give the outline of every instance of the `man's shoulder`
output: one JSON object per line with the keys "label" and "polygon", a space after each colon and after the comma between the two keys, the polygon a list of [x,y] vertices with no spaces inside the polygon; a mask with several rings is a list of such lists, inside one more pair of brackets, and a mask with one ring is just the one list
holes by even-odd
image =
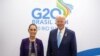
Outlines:
{"label": "man's shoulder", "polygon": [[66,28],[66,32],[67,31],[71,33],[75,33],[73,30]]}
{"label": "man's shoulder", "polygon": [[53,29],[49,32],[53,32],[57,31],[57,27],[56,29]]}

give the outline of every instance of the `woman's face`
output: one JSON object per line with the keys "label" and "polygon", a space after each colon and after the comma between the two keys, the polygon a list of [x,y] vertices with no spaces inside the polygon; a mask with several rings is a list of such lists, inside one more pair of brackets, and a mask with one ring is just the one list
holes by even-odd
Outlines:
{"label": "woman's face", "polygon": [[37,32],[37,29],[35,25],[31,25],[28,30],[30,35],[30,37],[35,37]]}

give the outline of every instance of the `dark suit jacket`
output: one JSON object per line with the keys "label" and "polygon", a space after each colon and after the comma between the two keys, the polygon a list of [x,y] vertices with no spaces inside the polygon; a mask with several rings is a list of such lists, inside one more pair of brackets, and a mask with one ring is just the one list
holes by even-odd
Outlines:
{"label": "dark suit jacket", "polygon": [[[30,43],[29,38],[26,38],[22,40],[20,48],[20,56],[28,56],[29,54],[29,41]],[[36,38],[37,50],[37,56],[44,56],[44,53],[42,41]]]}
{"label": "dark suit jacket", "polygon": [[77,51],[76,42],[75,33],[72,31],[66,28],[65,31],[62,41],[59,48],[58,49],[57,42],[57,30],[59,29],[55,29],[50,32],[48,43],[47,54],[47,56],[77,56]]}

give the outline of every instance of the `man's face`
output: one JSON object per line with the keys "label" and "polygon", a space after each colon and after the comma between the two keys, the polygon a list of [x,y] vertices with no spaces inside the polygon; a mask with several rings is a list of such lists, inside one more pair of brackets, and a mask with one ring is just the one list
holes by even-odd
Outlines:
{"label": "man's face", "polygon": [[65,22],[65,18],[63,17],[57,17],[56,19],[56,23],[57,27],[61,30],[64,28]]}
{"label": "man's face", "polygon": [[36,26],[32,25],[31,25],[28,31],[29,31],[30,37],[35,37],[36,33],[37,33],[37,29]]}

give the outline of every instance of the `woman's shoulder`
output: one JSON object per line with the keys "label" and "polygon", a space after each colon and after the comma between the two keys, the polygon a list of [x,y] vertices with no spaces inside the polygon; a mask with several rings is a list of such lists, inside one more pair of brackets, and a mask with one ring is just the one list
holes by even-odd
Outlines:
{"label": "woman's shoulder", "polygon": [[42,40],[38,38],[36,38],[36,42],[38,43],[42,43]]}
{"label": "woman's shoulder", "polygon": [[29,39],[30,38],[26,38],[22,39],[22,41],[28,41]]}
{"label": "woman's shoulder", "polygon": [[43,41],[41,39],[37,38],[36,37],[36,41]]}

